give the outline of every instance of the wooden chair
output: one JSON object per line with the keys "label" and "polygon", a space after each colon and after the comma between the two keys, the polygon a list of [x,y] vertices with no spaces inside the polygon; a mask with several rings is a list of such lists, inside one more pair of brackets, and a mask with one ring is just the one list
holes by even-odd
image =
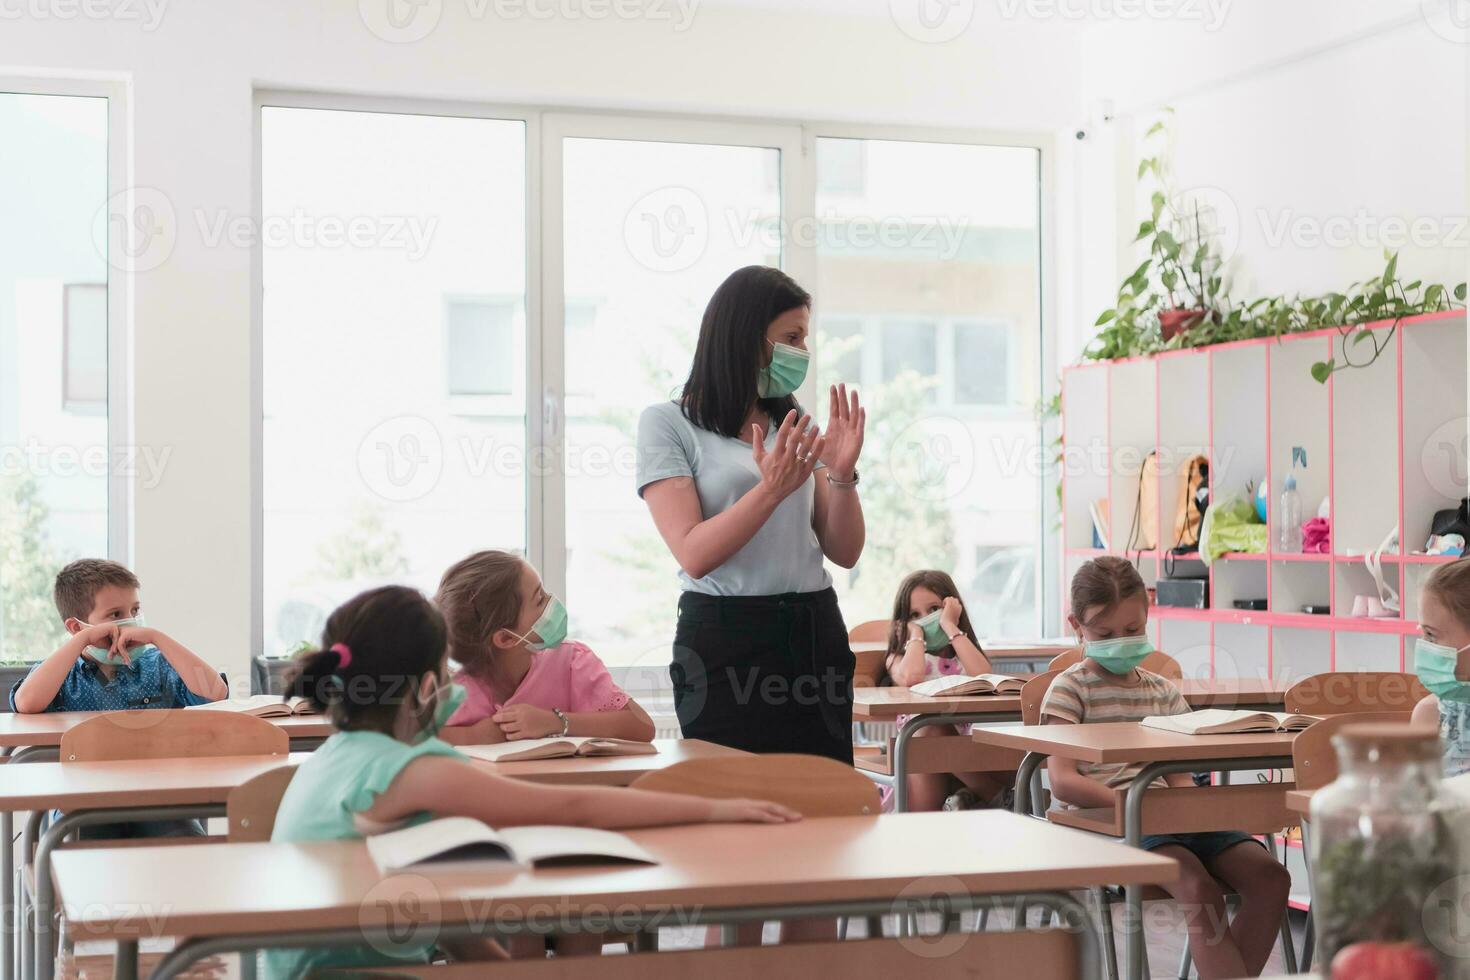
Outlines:
{"label": "wooden chair", "polygon": [[[290,738],[284,730],[263,719],[235,712],[199,709],[159,709],[100,713],[64,732],[60,747],[60,760],[64,763],[150,759],[215,757],[242,755],[288,755]],[[62,850],[77,847],[153,845],[196,845],[218,842],[221,838],[205,836],[113,841],[68,841],[59,845]],[[82,969],[69,946],[62,954],[60,966],[62,972]],[[105,975],[110,975],[111,957],[88,959],[103,966]],[[57,938],[59,930],[51,929],[48,934]]]}
{"label": "wooden chair", "polygon": [[1052,681],[1063,672],[1062,669],[1049,669],[1048,671],[1038,674],[1026,682],[1021,691],[1021,705],[1022,723],[1027,726],[1040,724],[1041,708]]}
{"label": "wooden chair", "polygon": [[690,760],[644,774],[631,784],[634,788],[710,798],[751,798],[771,800],[792,808],[807,817],[868,815],[879,813],[879,790],[875,783],[851,767],[824,757],[795,754],[766,754]]}
{"label": "wooden chair", "polygon": [[[1183,680],[1183,671],[1178,662],[1168,655],[1160,651],[1153,651],[1139,663],[1142,668],[1175,681]],[[1061,670],[1081,662],[1083,655],[1082,648],[1076,648],[1064,652],[1053,658],[1048,665],[1048,671]]]}
{"label": "wooden chair", "polygon": [[1370,712],[1402,713],[1411,711],[1428,693],[1414,673],[1339,671],[1312,675],[1294,683],[1285,693],[1285,709],[1290,712],[1324,716]]}
{"label": "wooden chair", "polygon": [[[884,659],[887,651],[881,650],[856,650],[854,654],[856,661],[854,673],[854,687],[880,686],[885,674]],[[887,643],[892,626],[889,620],[872,620],[858,624],[849,631],[849,643]]]}
{"label": "wooden chair", "polygon": [[226,807],[228,827],[228,841],[233,842],[270,842],[279,804],[297,769],[296,765],[285,765],[258,775],[237,787],[228,794]]}
{"label": "wooden chair", "polygon": [[[829,758],[800,754],[770,754],[685,761],[666,768],[647,773],[633,781],[632,788],[712,798],[758,798],[780,803],[808,817],[877,815],[881,811],[880,791],[875,783],[859,771]],[[870,935],[881,933],[881,919],[869,918]],[[732,945],[736,929],[726,928],[724,935],[726,945]],[[839,934],[845,934],[845,922],[839,922]]]}
{"label": "wooden chair", "polygon": [[1034,929],[969,934],[950,955],[924,957],[914,953],[914,940],[874,939],[846,942],[822,942],[659,953],[649,955],[571,958],[432,966],[389,966],[314,973],[316,978],[421,978],[425,980],[468,980],[491,976],[505,980],[684,980],[690,976],[790,978],[836,976],[849,980],[886,980],[915,973],[920,967],[926,980],[973,980],[977,977],[1028,976],[1073,980],[1081,976],[1079,935],[1060,929]]}
{"label": "wooden chair", "polygon": [[75,726],[63,734],[59,758],[64,762],[133,760],[140,759],[213,757],[243,755],[286,755],[289,751],[289,737],[285,730],[263,719],[236,712],[195,709],[170,709],[104,712]]}

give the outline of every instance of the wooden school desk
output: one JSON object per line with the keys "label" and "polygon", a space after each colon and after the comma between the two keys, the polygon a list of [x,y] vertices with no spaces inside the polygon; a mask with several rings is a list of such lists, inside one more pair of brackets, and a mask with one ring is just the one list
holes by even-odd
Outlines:
{"label": "wooden school desk", "polygon": [[[892,758],[881,763],[859,761],[860,768],[893,778],[895,811],[907,811],[907,774],[963,772],[1013,771],[1021,761],[1018,752],[989,743],[975,743],[963,736],[941,736],[912,743],[912,736],[921,728],[935,725],[1012,722],[1021,720],[1020,696],[981,695],[966,697],[928,697],[900,687],[866,687],[854,689],[853,719],[859,722],[895,721],[901,715],[912,716],[896,734]],[[1288,683],[1272,678],[1222,678],[1181,681],[1179,686],[1191,708],[1245,708],[1280,710]]]}
{"label": "wooden school desk", "polygon": [[[1033,774],[1051,755],[1093,763],[1142,764],[1139,774],[1119,795],[1121,805],[1103,813],[1084,809],[1057,818],[1077,826],[1124,837],[1125,843],[1136,846],[1143,835],[1144,805],[1149,796],[1150,822],[1188,819],[1187,824],[1149,826],[1149,832],[1185,832],[1234,829],[1253,830],[1253,823],[1279,819],[1281,827],[1293,822],[1285,806],[1285,794],[1291,784],[1257,784],[1144,792],[1157,778],[1174,773],[1290,768],[1293,733],[1188,736],[1144,727],[1136,723],[1102,723],[1079,725],[996,726],[976,728],[971,736],[980,743],[1025,751],[1015,784],[1015,811],[1023,814],[1031,811],[1030,790]],[[1142,887],[1128,885],[1125,936],[1125,975],[1133,980],[1143,977],[1146,949],[1141,927]],[[1180,794],[1207,793],[1221,797],[1203,813],[1203,796],[1185,797],[1184,803],[1196,803],[1183,818],[1179,811]]]}
{"label": "wooden school desk", "polygon": [[[9,765],[56,760],[63,735],[72,727],[97,716],[99,712],[49,712],[34,714],[3,712],[0,716],[0,761]],[[265,719],[287,731],[293,751],[314,748],[332,734],[332,726],[323,715],[301,715]],[[17,906],[14,916],[6,914],[0,924],[0,980],[13,980],[18,967],[16,941],[19,911]],[[13,887],[14,875],[13,847],[6,846],[0,854],[0,893]],[[7,842],[14,841],[14,815],[9,808],[0,813],[0,838]],[[14,770],[4,769],[7,778]]]}
{"label": "wooden school desk", "polygon": [[854,689],[853,720],[859,722],[894,722],[901,715],[911,716],[899,729],[893,744],[891,764],[895,811],[906,812],[908,800],[907,775],[916,773],[968,771],[1010,771],[1021,761],[1017,752],[977,744],[964,736],[940,736],[913,741],[914,734],[923,727],[980,722],[1020,721],[1021,715],[1020,695],[986,695],[947,697],[928,697],[902,687],[864,687]]}
{"label": "wooden school desk", "polygon": [[[81,826],[135,820],[204,819],[223,815],[228,793],[253,777],[282,765],[298,764],[310,757],[308,752],[288,756],[252,756],[61,763],[32,763],[9,770],[0,786],[0,809],[7,813],[32,811],[21,852],[28,863],[34,848],[34,867],[21,878],[35,881],[34,895],[16,895],[17,909],[32,903],[36,914],[26,917],[27,929],[20,942],[31,944],[29,960],[42,980],[52,974],[45,951],[50,943],[48,927],[54,905],[50,870],[56,847],[68,832]],[[655,740],[659,752],[649,755],[538,760],[502,763],[479,762],[486,770],[505,777],[545,783],[618,786],[630,784],[640,776],[686,760],[746,754],[738,750],[697,740]],[[42,834],[40,817],[51,808],[65,813]]]}
{"label": "wooden school desk", "polygon": [[[417,928],[434,937],[551,926],[608,928],[611,914],[619,931],[708,923],[723,924],[798,917],[883,915],[917,909],[962,912],[1000,896],[1018,896],[1056,911],[1079,929],[1086,977],[1098,976],[1099,940],[1092,918],[1068,892],[1109,883],[1162,884],[1178,877],[1176,861],[998,810],[811,819],[784,825],[706,824],[628,831],[659,862],[655,865],[594,865],[480,874],[408,873],[382,878],[359,840],[302,844],[226,844],[196,849],[188,877],[171,872],[169,849],[69,850],[56,855],[55,872],[61,901],[78,940],[118,940],[119,977],[134,975],[138,939],[159,936],[181,940],[153,975],[163,980],[207,956],[285,945],[359,944]],[[1006,842],[995,848],[955,846],[966,840]]]}

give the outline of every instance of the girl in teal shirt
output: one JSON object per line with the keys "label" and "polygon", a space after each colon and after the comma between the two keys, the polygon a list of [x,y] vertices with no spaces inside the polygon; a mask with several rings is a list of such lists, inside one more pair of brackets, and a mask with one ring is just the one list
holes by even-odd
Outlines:
{"label": "girl in teal shirt", "polygon": [[[364,592],[337,609],[327,621],[319,651],[305,655],[292,682],[292,695],[306,697],[328,714],[338,731],[299,768],[280,803],[272,837],[275,842],[351,839],[440,816],[470,816],[496,827],[547,824],[616,828],[703,822],[783,823],[800,816],[776,803],[746,800],[714,800],[621,788],[546,786],[495,776],[437,737],[440,728],[465,698],[463,689],[448,681],[446,627],[438,610],[416,589],[391,586]],[[360,946],[270,950],[266,958],[268,976],[298,978],[323,968],[429,961],[433,948],[410,938],[400,944],[377,938]],[[502,955],[493,941],[441,943],[451,958],[487,958]]]}

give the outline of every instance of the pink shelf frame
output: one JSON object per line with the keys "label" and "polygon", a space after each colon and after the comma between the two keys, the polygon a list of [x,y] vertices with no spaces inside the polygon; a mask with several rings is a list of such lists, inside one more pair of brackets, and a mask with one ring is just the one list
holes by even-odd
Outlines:
{"label": "pink shelf frame", "polygon": [[[1166,646],[1164,631],[1169,620],[1209,623],[1211,652],[1210,675],[1215,676],[1214,649],[1217,623],[1274,627],[1267,632],[1267,671],[1274,671],[1274,628],[1321,629],[1329,631],[1330,669],[1337,669],[1336,634],[1341,633],[1366,633],[1411,636],[1419,632],[1419,623],[1403,616],[1383,619],[1338,616],[1335,606],[1336,567],[1361,564],[1363,556],[1349,556],[1336,553],[1335,523],[1329,543],[1332,554],[1279,553],[1273,550],[1260,554],[1231,553],[1220,557],[1225,561],[1257,561],[1266,563],[1268,596],[1273,596],[1272,569],[1276,562],[1307,562],[1328,566],[1330,615],[1223,609],[1198,610],[1155,606],[1150,612],[1159,622],[1161,648]],[[1271,442],[1271,347],[1283,342],[1323,339],[1331,357],[1333,342],[1342,335],[1335,327],[1278,338],[1268,337],[1104,362],[1090,362],[1064,368],[1061,403],[1065,433],[1066,376],[1075,371],[1105,370],[1105,432],[1111,433],[1112,366],[1153,360],[1155,367],[1155,399],[1158,395],[1162,360],[1180,357],[1206,357],[1206,394],[1208,438],[1206,455],[1214,464],[1213,359],[1217,351],[1256,346],[1267,347],[1265,374],[1266,420],[1266,482],[1273,486]],[[1404,319],[1394,340],[1395,371],[1402,378],[1404,332],[1415,325],[1466,317],[1466,310],[1453,310]],[[1383,561],[1396,567],[1399,596],[1405,593],[1407,565],[1434,565],[1455,561],[1453,556],[1383,555]],[[1334,377],[1326,381],[1328,464],[1328,498],[1335,499]],[[1064,557],[1094,557],[1104,554],[1122,554],[1118,549],[1068,548],[1065,466],[1062,473],[1061,522],[1061,551]],[[1402,451],[1397,451],[1397,509],[1399,528],[1404,528],[1404,481]],[[1404,416],[1401,385],[1397,401],[1398,446],[1402,447]],[[1128,552],[1126,557],[1164,561],[1164,550]],[[1161,444],[1161,421],[1155,405],[1155,448]],[[1370,330],[1389,329],[1395,321],[1381,321],[1365,325]],[[1216,595],[1214,565],[1209,570],[1210,596]],[[1400,670],[1405,669],[1406,644],[1400,641]],[[1065,611],[1067,582],[1064,575],[1062,607]],[[1164,541],[1162,524],[1156,530],[1156,541]],[[1110,514],[1112,476],[1107,481]],[[1274,543],[1274,536],[1268,536],[1268,547]]]}

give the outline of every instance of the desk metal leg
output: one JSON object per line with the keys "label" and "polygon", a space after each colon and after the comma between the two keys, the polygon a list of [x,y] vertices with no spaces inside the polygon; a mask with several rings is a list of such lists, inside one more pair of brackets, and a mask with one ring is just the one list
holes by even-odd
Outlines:
{"label": "desk metal leg", "polygon": [[[1226,760],[1200,760],[1150,763],[1143,767],[1127,788],[1124,803],[1125,844],[1136,847],[1141,839],[1142,804],[1146,790],[1156,780],[1172,773],[1188,773],[1207,767],[1221,772],[1273,768],[1283,765],[1282,757],[1255,757]],[[1125,952],[1124,971],[1128,980],[1142,980],[1146,977],[1147,946],[1142,923],[1142,895],[1144,885],[1127,885],[1124,928]]]}
{"label": "desk metal leg", "polygon": [[1306,868],[1308,891],[1308,902],[1299,969],[1303,972],[1310,971],[1314,957],[1315,949],[1313,901],[1314,897],[1313,859],[1309,820],[1304,817],[1301,822],[1302,851],[1304,864]]}
{"label": "desk metal leg", "polygon": [[34,912],[32,921],[35,955],[35,980],[51,980],[54,974],[55,944],[54,914],[55,910],[54,884],[50,870],[51,854],[67,835],[82,827],[105,823],[198,818],[205,819],[224,815],[226,809],[217,803],[182,806],[162,806],[73,811],[62,815],[42,833],[34,858],[35,878]]}
{"label": "desk metal leg", "polygon": [[970,724],[993,723],[1016,719],[1008,713],[948,713],[917,715],[910,717],[899,730],[895,740],[893,760],[894,811],[901,813],[908,810],[907,761],[909,740],[922,728],[940,726],[957,726]]}
{"label": "desk metal leg", "polygon": [[1033,776],[1039,772],[1039,768],[1047,759],[1046,755],[1035,752],[1026,752],[1018,769],[1014,788],[1013,811],[1020,815],[1032,815],[1031,791]]}
{"label": "desk metal leg", "polygon": [[114,973],[115,980],[137,980],[139,964],[138,959],[138,942],[134,940],[119,940],[117,946]]}

